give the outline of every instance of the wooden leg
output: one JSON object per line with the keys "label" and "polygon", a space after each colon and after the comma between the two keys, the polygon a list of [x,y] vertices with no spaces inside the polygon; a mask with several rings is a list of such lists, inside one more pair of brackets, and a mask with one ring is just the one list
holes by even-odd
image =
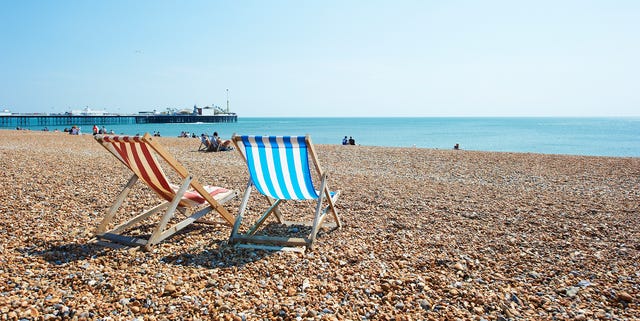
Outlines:
{"label": "wooden leg", "polygon": [[285,221],[283,216],[278,205],[279,204],[281,200],[276,200],[269,197],[265,196],[267,199],[272,209],[275,214],[277,220],[279,224],[284,224]]}
{"label": "wooden leg", "polygon": [[253,185],[253,183],[249,180],[243,196],[238,215],[235,220],[231,233],[229,241],[231,243],[235,243],[235,240],[238,235],[238,233],[244,213],[246,209]]}
{"label": "wooden leg", "polygon": [[[173,216],[182,197],[187,190],[190,184],[192,177],[189,176],[184,179],[173,200],[169,204],[169,205],[156,228],[151,236],[147,245],[149,247],[159,242],[159,238],[162,233],[165,229],[169,221]],[[170,233],[172,234],[178,231],[177,230]],[[165,238],[169,236],[168,234]]]}
{"label": "wooden leg", "polygon": [[[309,244],[309,249],[312,249],[317,233],[325,217],[324,213],[321,213],[322,208],[322,204],[325,193],[321,192],[318,198],[316,206],[313,225],[312,230],[309,236],[310,243]],[[320,191],[324,191],[326,187],[326,176],[323,176],[321,182]]]}
{"label": "wooden leg", "polygon": [[107,232],[106,233],[120,234],[121,233],[130,227],[155,214],[166,208],[169,204],[169,202],[163,202],[163,203],[137,216],[133,218],[128,221],[123,223]]}
{"label": "wooden leg", "polygon": [[[248,231],[246,234],[251,235],[255,233],[256,231],[264,222],[271,214],[278,211],[278,206],[282,200],[275,200],[271,206],[256,222]],[[278,219],[279,223],[283,223],[283,221]]]}
{"label": "wooden leg", "polygon": [[134,174],[129,180],[121,192],[117,197],[115,202],[112,205],[99,225],[96,234],[102,234],[106,232],[109,224],[122,204],[124,200],[130,191],[132,187],[137,181],[138,177]]}
{"label": "wooden leg", "polygon": [[335,203],[336,203],[340,195],[340,191],[335,191],[333,197],[332,195],[332,198],[330,193],[327,188],[326,196],[327,194],[327,200],[329,204],[324,210],[325,213],[329,211],[331,211],[331,213],[336,223],[336,227],[339,228],[343,225],[342,224],[340,218],[335,207]]}

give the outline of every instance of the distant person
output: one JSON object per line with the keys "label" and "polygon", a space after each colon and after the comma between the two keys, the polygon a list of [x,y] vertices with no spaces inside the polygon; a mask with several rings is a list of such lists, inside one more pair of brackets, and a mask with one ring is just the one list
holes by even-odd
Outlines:
{"label": "distant person", "polygon": [[355,139],[351,136],[350,136],[348,141],[349,143],[349,145],[355,145],[356,143],[355,144]]}
{"label": "distant person", "polygon": [[[202,133],[200,137],[201,143],[201,148],[199,148],[199,151],[213,151],[211,146],[211,142],[209,138],[206,134]],[[205,147],[202,147],[203,146]]]}
{"label": "distant person", "polygon": [[453,148],[455,150],[459,150],[460,148],[459,149],[459,145],[460,144],[456,143]]}
{"label": "distant person", "polygon": [[107,130],[105,126],[102,126],[101,131],[100,129],[100,134],[107,134]]}
{"label": "distant person", "polygon": [[98,134],[99,134],[99,130],[98,126],[94,124],[93,129],[92,128],[93,134],[94,136]]}
{"label": "distant person", "polygon": [[343,140],[342,141],[342,145],[346,145],[348,144],[348,140],[347,136],[344,136]]}

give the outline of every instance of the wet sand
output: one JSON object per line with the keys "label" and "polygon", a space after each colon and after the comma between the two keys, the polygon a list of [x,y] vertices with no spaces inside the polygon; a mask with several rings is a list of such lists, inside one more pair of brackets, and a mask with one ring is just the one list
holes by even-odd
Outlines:
{"label": "wet sand", "polygon": [[[640,159],[356,146],[316,145],[321,164],[330,174],[330,186],[342,192],[337,206],[345,227],[319,236],[314,250],[306,254],[256,251],[227,246],[230,227],[195,224],[151,250],[103,248],[92,243],[93,231],[131,173],[88,135],[72,136],[64,133],[0,130],[0,319],[83,319],[166,320],[185,319],[420,320],[597,319],[630,320],[640,318]],[[202,182],[244,191],[248,175],[238,152],[197,153],[199,139],[162,137],[158,140]],[[149,189],[138,183],[125,206],[123,216],[160,203]],[[239,197],[225,205],[234,214],[238,213]],[[145,233],[148,223],[133,233]],[[251,206],[263,205],[263,199],[258,199]],[[298,205],[288,210],[303,210]]]}

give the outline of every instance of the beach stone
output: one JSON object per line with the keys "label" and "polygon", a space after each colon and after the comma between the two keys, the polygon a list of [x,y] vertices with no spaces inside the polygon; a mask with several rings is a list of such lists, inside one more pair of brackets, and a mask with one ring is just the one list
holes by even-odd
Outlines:
{"label": "beach stone", "polygon": [[418,301],[419,306],[424,310],[428,311],[430,310],[432,305],[431,302],[425,299],[422,299]]}
{"label": "beach stone", "polygon": [[176,286],[172,284],[168,284],[166,285],[165,285],[163,294],[166,295],[170,295],[174,294],[177,290]]}
{"label": "beach stone", "polygon": [[617,293],[616,299],[621,302],[631,303],[633,301],[633,297],[627,292],[623,291],[621,291]]}
{"label": "beach stone", "polygon": [[578,287],[569,287],[565,289],[565,294],[569,297],[575,297],[580,290],[580,288]]}

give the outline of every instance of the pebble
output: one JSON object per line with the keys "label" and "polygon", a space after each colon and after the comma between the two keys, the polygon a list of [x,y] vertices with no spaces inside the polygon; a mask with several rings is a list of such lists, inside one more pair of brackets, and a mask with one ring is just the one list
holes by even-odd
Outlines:
{"label": "pebble", "polygon": [[633,297],[627,292],[625,291],[621,291],[617,293],[617,300],[621,302],[631,303],[633,301]]}

